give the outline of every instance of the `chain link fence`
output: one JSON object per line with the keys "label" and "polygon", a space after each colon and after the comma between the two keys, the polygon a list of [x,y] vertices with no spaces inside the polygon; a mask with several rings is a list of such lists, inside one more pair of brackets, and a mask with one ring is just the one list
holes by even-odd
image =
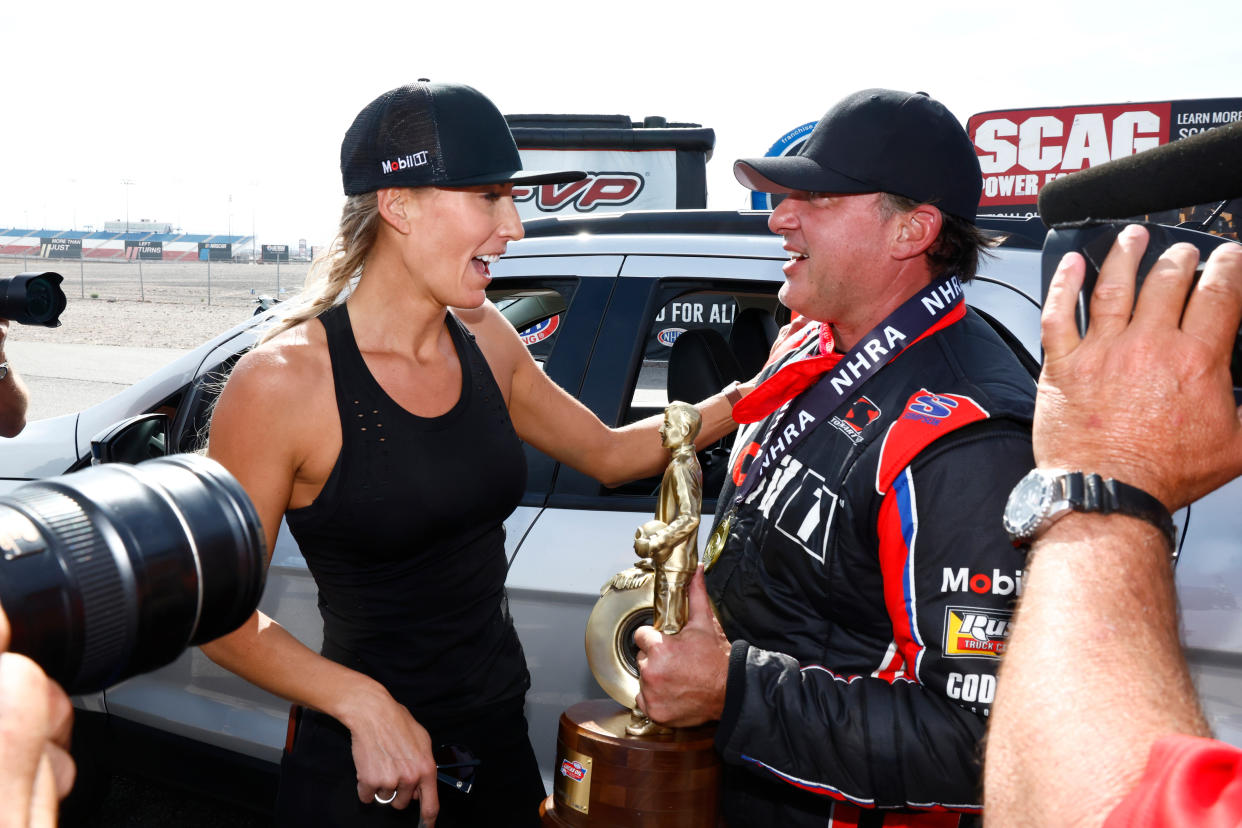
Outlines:
{"label": "chain link fence", "polygon": [[11,276],[21,272],[57,272],[64,277],[63,290],[69,298],[205,304],[226,306],[252,304],[262,295],[285,299],[301,289],[310,266],[310,262],[266,263],[249,263],[194,261],[161,261],[86,259],[47,259],[36,256],[2,255],[0,259],[0,277]]}

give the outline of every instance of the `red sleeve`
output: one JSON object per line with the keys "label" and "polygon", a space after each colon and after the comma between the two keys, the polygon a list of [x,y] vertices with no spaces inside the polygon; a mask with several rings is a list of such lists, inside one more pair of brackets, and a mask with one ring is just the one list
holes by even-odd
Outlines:
{"label": "red sleeve", "polygon": [[1108,816],[1104,828],[1117,828],[1139,826],[1236,826],[1242,823],[1242,750],[1220,741],[1178,734],[1164,737],[1153,745],[1143,777],[1139,784]]}

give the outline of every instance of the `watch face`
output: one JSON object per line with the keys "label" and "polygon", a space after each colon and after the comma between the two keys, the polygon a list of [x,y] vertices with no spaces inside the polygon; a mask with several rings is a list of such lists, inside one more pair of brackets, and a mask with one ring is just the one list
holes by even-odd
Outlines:
{"label": "watch face", "polygon": [[1041,470],[1032,470],[1013,489],[1006,504],[1003,519],[1006,530],[1014,537],[1027,537],[1045,518],[1049,500],[1048,479]]}

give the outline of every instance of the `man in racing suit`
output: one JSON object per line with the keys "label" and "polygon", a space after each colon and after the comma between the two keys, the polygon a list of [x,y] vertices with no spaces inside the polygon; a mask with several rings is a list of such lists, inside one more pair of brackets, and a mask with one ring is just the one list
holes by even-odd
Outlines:
{"label": "man in racing suit", "polygon": [[982,240],[973,225],[982,180],[972,145],[952,113],[925,95],[868,89],[844,99],[825,115],[797,156],[738,161],[734,172],[749,188],[788,194],[768,222],[791,253],[781,298],[795,311],[815,321],[777,345],[762,384],[733,410],[742,423],[706,558],[706,583],[720,626],[709,610],[701,576],[691,586],[691,620],[677,637],[640,629],[641,707],[657,722],[683,726],[718,718],[717,745],[725,761],[722,811],[731,825],[955,825],[972,823],[981,806],[981,746],[1013,603],[1021,589],[1024,554],[1010,544],[999,520],[1008,490],[1031,467],[1032,376],[991,326],[962,303],[961,282],[972,276]]}

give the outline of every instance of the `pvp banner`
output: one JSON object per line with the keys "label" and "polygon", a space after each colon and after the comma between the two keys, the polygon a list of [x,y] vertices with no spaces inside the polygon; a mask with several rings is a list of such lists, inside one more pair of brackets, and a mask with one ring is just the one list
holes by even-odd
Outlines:
{"label": "pvp banner", "polygon": [[[967,129],[979,157],[984,187],[979,214],[1024,217],[1036,215],[1039,190],[1054,179],[1242,119],[1242,97],[1138,103],[1003,110],[976,114],[969,119]],[[1152,219],[1177,222],[1204,216],[1215,205],[1189,206]],[[1237,238],[1237,220],[1231,212],[1211,228],[1215,232]]]}
{"label": "pvp banner", "polygon": [[201,261],[232,261],[231,243],[213,242],[198,242],[198,259]]}
{"label": "pvp banner", "polygon": [[653,115],[639,124],[619,115],[511,115],[507,117],[526,170],[582,170],[588,174],[584,180],[567,184],[516,187],[513,194],[522,220],[560,216],[585,215],[634,210],[706,208],[706,164],[715,145],[715,131],[695,124],[672,123]]}
{"label": "pvp banner", "polygon": [[125,241],[125,255],[128,260],[163,260],[163,254],[162,241]]}
{"label": "pvp banner", "polygon": [[522,152],[524,169],[578,169],[589,173],[585,179],[567,184],[514,187],[514,198],[522,219],[542,218],[557,215],[588,214],[625,210],[677,209],[676,152],[672,150],[632,152],[614,151],[557,151],[527,150]]}
{"label": "pvp banner", "polygon": [[82,239],[40,238],[40,256],[44,258],[63,259],[82,259]]}
{"label": "pvp banner", "polygon": [[289,249],[288,245],[273,245],[265,244],[261,246],[261,261],[266,262],[289,262]]}

